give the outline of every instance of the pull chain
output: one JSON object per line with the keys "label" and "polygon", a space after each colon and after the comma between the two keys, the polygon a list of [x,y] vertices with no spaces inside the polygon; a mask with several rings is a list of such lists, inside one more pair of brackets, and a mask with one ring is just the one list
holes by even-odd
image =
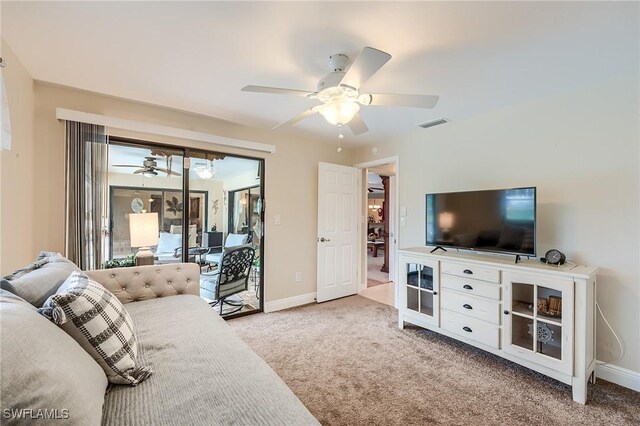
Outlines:
{"label": "pull chain", "polygon": [[342,151],[341,142],[344,137],[343,133],[342,132],[342,125],[340,124],[338,124],[338,145],[337,152],[341,152]]}

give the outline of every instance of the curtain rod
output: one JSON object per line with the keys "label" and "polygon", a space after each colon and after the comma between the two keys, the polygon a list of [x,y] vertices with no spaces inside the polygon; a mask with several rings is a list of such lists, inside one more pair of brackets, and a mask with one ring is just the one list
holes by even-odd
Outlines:
{"label": "curtain rod", "polygon": [[105,127],[171,137],[206,142],[218,145],[269,153],[276,153],[276,145],[248,141],[220,136],[202,132],[144,122],[125,119],[103,115],[84,112],[61,108],[56,108],[56,118],[60,120],[73,121],[105,126]]}

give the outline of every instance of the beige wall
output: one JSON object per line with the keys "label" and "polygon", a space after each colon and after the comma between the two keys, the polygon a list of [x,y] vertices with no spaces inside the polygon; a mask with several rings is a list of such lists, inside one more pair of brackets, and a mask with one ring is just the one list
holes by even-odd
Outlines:
{"label": "beige wall", "polygon": [[[597,300],[605,314],[624,342],[626,354],[616,365],[640,372],[640,256],[639,197],[640,185],[639,84],[637,75],[622,75],[609,82],[491,112],[466,120],[414,132],[380,146],[380,158],[399,154],[400,206],[407,207],[407,226],[400,229],[399,247],[424,245],[424,193],[432,192],[532,186],[538,187],[538,255],[553,247],[565,252],[571,261],[599,266]],[[615,359],[619,351],[613,336],[599,317],[597,333],[597,358],[606,361]],[[357,150],[356,161],[361,162],[372,160],[371,146]]]}
{"label": "beige wall", "polygon": [[[112,130],[112,134],[217,151],[265,158],[266,208],[265,289],[267,302],[315,292],[316,288],[317,170],[318,161],[351,164],[349,149],[337,154],[335,146],[318,141],[295,138],[283,133],[245,127],[207,117],[67,88],[35,82],[36,115],[35,120],[35,135],[39,152],[33,173],[35,179],[46,184],[36,186],[33,196],[38,200],[40,220],[35,223],[36,247],[62,251],[63,237],[64,178],[64,125],[55,119],[55,108],[60,107],[206,132],[223,136],[273,144],[277,146],[276,154],[263,154],[204,143]],[[273,226],[275,214],[282,215],[282,226]],[[302,283],[294,283],[294,275],[297,270],[302,273]],[[22,264],[29,259],[21,258]]]}
{"label": "beige wall", "polygon": [[34,116],[35,106],[33,86],[33,79],[3,39],[1,57],[6,61],[6,66],[2,71],[8,99],[12,132],[12,151],[0,151],[0,274],[5,275],[29,262],[34,260],[39,250],[36,240],[34,224],[38,216],[39,203],[35,195],[36,180],[34,171],[36,155],[40,155],[34,144]]}

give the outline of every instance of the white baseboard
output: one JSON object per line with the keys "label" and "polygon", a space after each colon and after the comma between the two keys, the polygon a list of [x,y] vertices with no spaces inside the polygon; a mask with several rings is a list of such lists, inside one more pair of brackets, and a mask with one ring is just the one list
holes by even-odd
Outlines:
{"label": "white baseboard", "polygon": [[596,361],[596,377],[619,385],[631,389],[640,393],[640,373],[611,364],[608,364],[601,361]]}
{"label": "white baseboard", "polygon": [[273,312],[294,307],[307,304],[312,303],[316,301],[316,292],[310,293],[277,300],[265,303],[264,310],[266,313]]}

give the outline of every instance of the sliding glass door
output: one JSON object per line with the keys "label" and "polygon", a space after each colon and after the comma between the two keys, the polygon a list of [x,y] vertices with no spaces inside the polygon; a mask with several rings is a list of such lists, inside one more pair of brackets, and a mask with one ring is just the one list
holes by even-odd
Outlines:
{"label": "sliding glass door", "polygon": [[[148,250],[154,255],[147,258],[155,265],[184,262],[196,263],[200,266],[202,279],[211,281],[220,271],[223,252],[233,246],[249,244],[255,251],[255,256],[250,263],[250,272],[246,287],[228,297],[231,306],[240,306],[236,315],[262,311],[263,302],[263,258],[264,254],[263,227],[264,160],[121,139],[111,137],[109,149],[108,184],[108,224],[107,228],[108,258],[102,267],[123,267],[135,265],[135,255],[141,250]],[[153,222],[157,221],[157,234],[147,236],[142,249],[136,235],[140,230],[131,216],[150,213]],[[213,305],[219,302],[211,294],[201,295]],[[221,311],[225,315],[226,304]]]}

